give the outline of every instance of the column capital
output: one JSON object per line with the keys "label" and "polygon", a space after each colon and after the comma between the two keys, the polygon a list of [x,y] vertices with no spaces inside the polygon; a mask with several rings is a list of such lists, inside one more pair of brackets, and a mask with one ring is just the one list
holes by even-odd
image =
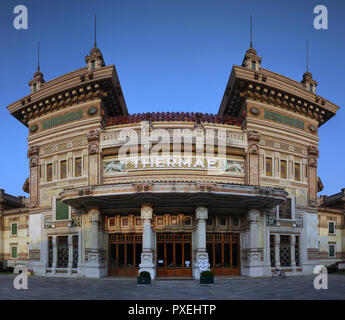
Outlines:
{"label": "column capital", "polygon": [[88,210],[89,220],[91,222],[99,222],[100,220],[100,210],[96,208],[92,208]]}
{"label": "column capital", "polygon": [[141,218],[144,220],[152,220],[153,216],[153,209],[151,205],[142,205],[141,210]]}
{"label": "column capital", "polygon": [[255,208],[252,208],[248,210],[248,220],[254,222],[258,222],[259,220],[260,214],[260,210],[259,210]]}
{"label": "column capital", "polygon": [[198,220],[202,219],[206,220],[208,217],[208,208],[203,206],[199,206],[201,207],[197,207],[195,212],[196,214],[196,219]]}

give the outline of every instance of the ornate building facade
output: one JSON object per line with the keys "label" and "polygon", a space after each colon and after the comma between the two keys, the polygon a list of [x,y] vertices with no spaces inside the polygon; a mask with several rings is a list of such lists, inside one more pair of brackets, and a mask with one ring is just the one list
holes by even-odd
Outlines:
{"label": "ornate building facade", "polygon": [[[30,176],[23,187],[31,195],[26,200],[1,193],[0,199],[5,199],[5,206],[1,205],[1,259],[9,264],[24,263],[36,274],[50,276],[102,277],[107,276],[136,276],[139,271],[150,271],[152,278],[173,276],[199,278],[200,271],[210,269],[217,275],[270,276],[273,268],[281,268],[293,275],[312,272],[312,268],[321,261],[326,262],[344,258],[344,205],[330,208],[333,197],[323,197],[318,211],[318,128],[337,113],[337,106],[316,94],[317,83],[307,71],[300,83],[260,67],[262,59],[252,47],[246,51],[242,65],[233,67],[217,114],[185,113],[155,113],[129,114],[115,67],[105,65],[101,51],[95,47],[85,59],[85,67],[47,82],[38,69],[30,83],[30,94],[8,106],[9,113],[28,128],[28,153]],[[324,229],[329,219],[336,220],[337,237],[331,239]],[[334,256],[326,255],[334,249]],[[333,249],[328,244],[336,243]]]}

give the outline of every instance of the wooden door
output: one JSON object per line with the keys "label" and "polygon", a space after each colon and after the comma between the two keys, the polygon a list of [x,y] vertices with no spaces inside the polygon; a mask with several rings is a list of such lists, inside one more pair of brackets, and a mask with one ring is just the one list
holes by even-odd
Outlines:
{"label": "wooden door", "polygon": [[207,250],[209,257],[209,261],[211,269],[215,275],[240,275],[240,234],[222,233],[207,233]]}
{"label": "wooden door", "polygon": [[137,276],[141,257],[142,247],[142,233],[115,233],[113,234],[109,234],[109,251],[108,274],[111,276]]}
{"label": "wooden door", "polygon": [[157,233],[157,276],[165,276],[188,277],[192,276],[192,233]]}

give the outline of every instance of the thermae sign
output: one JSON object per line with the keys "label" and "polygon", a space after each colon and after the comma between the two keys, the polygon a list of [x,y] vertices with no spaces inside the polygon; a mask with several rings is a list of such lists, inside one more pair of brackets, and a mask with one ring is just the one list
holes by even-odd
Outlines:
{"label": "thermae sign", "polygon": [[175,157],[156,157],[154,158],[138,158],[123,160],[113,160],[104,162],[104,174],[109,175],[129,171],[154,170],[175,170],[179,169],[190,170],[202,170],[210,172],[214,174],[228,173],[237,174],[244,174],[244,161],[223,159],[207,158],[202,159],[193,157],[189,158]]}

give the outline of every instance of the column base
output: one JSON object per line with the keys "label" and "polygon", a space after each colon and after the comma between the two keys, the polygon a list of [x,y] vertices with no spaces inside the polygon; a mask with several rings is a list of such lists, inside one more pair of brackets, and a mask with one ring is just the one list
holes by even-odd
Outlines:
{"label": "column base", "polygon": [[193,270],[193,277],[196,279],[200,279],[200,273],[203,271],[210,270],[210,267],[208,253],[206,252],[197,252],[196,255],[195,262]]}
{"label": "column base", "polygon": [[99,252],[89,252],[88,255],[88,260],[85,264],[80,267],[80,269],[84,277],[89,278],[100,278],[106,276],[106,267],[101,261],[101,256]]}
{"label": "column base", "polygon": [[246,263],[244,263],[241,269],[241,274],[245,276],[252,277],[263,277],[265,273],[265,268],[264,263],[261,259],[261,252],[255,249],[249,249],[247,254],[248,254]]}
{"label": "column base", "polygon": [[145,271],[150,273],[152,281],[156,276],[156,267],[154,261],[154,254],[151,252],[143,252],[141,255],[141,263],[139,264],[140,270],[139,268],[139,273]]}
{"label": "column base", "polygon": [[27,269],[29,269],[33,270],[34,275],[45,276],[46,274],[46,264],[38,261],[28,261],[27,266],[26,264]]}

